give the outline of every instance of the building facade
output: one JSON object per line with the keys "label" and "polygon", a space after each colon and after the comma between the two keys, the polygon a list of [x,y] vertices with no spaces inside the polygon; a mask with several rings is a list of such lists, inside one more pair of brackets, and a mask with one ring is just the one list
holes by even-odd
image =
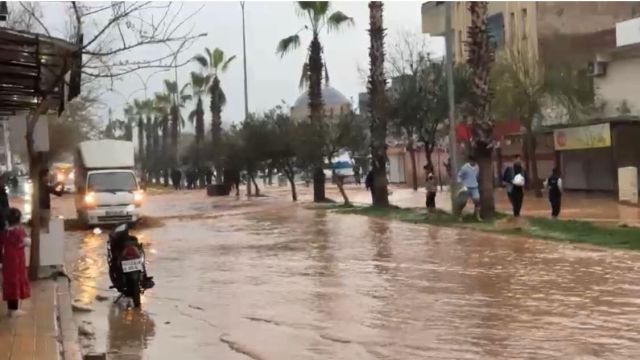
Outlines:
{"label": "building facade", "polygon": [[[640,2],[600,1],[593,2],[539,1],[510,1],[500,2],[490,1],[488,8],[488,30],[497,49],[506,47],[525,49],[535,58],[539,58],[548,63],[559,61],[565,62],[569,60],[582,63],[586,69],[588,61],[592,61],[596,53],[604,48],[616,46],[610,30],[615,28],[616,23],[636,17],[640,14]],[[459,64],[465,61],[465,42],[467,38],[467,29],[471,21],[467,7],[468,2],[458,1],[452,3],[452,19],[454,60]],[[422,4],[422,33],[429,33],[436,36],[444,34],[445,3],[432,1]]]}

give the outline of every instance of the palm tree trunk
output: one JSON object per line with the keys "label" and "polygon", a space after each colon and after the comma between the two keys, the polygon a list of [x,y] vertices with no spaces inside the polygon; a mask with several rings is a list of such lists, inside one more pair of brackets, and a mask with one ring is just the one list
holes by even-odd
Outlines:
{"label": "palm tree trunk", "polygon": [[389,206],[386,176],[386,139],[387,131],[386,108],[386,80],[384,70],[384,41],[385,31],[383,27],[383,3],[378,1],[373,1],[369,3],[370,21],[370,27],[369,31],[370,39],[370,47],[369,51],[370,63],[369,88],[370,98],[371,104],[370,108],[371,118],[371,140],[372,162],[374,178],[373,206]]}
{"label": "palm tree trunk", "polygon": [[162,166],[164,178],[163,180],[165,188],[169,186],[169,174],[171,166],[169,162],[168,155],[168,148],[169,140],[168,135],[169,131],[168,126],[169,128],[169,120],[168,115],[165,114],[162,119],[161,136],[162,140],[161,151]]}
{"label": "palm tree trunk", "polygon": [[171,165],[175,167],[178,163],[178,148],[179,126],[179,122],[180,120],[179,115],[179,111],[178,107],[175,103],[171,108],[171,140],[170,161]]}
{"label": "palm tree trunk", "polygon": [[[319,38],[319,34],[315,33],[309,47],[309,90],[308,88],[309,99],[310,121],[314,127],[315,125],[317,134],[322,134],[323,111],[324,105],[322,97],[322,76],[323,72],[322,47]],[[325,187],[325,177],[323,169],[323,154],[320,146],[315,155],[313,174],[314,196],[314,202],[321,202],[326,200]]]}
{"label": "palm tree trunk", "polygon": [[203,97],[199,96],[197,101],[196,110],[195,126],[196,138],[196,146],[195,163],[197,168],[199,169],[201,168],[202,148],[202,143],[204,139],[204,114],[202,98]]}
{"label": "palm tree trunk", "polygon": [[145,165],[145,153],[144,148],[145,150],[144,143],[144,121],[142,116],[140,116],[138,120],[138,131],[137,135],[138,139],[138,154],[140,167],[141,171],[144,171]]}
{"label": "palm tree trunk", "polygon": [[147,116],[146,125],[146,134],[145,132],[146,142],[146,166],[145,170],[147,175],[147,179],[150,180],[149,176],[152,170],[153,165],[155,161],[155,157],[153,151],[152,126],[152,120],[150,116]]}
{"label": "palm tree trunk", "polygon": [[153,134],[152,132],[153,152],[156,159],[154,162],[153,167],[154,178],[153,176],[154,181],[159,181],[158,177],[162,164],[161,152],[159,132],[158,131],[160,127],[160,120],[156,117],[153,124],[152,128]]}
{"label": "palm tree trunk", "polygon": [[[212,93],[211,98],[210,109],[212,117],[211,124],[211,128],[212,146],[214,167],[215,167],[217,173],[221,174],[223,169],[221,163],[222,157],[220,144],[221,134],[221,114],[222,108],[218,101],[218,97]],[[219,79],[215,76],[212,88],[219,88]],[[222,177],[216,177],[216,184],[222,184]]]}
{"label": "palm tree trunk", "polygon": [[467,62],[472,74],[471,91],[468,103],[467,113],[472,119],[472,149],[480,168],[481,217],[486,218],[492,218],[495,214],[494,190],[492,158],[493,142],[493,122],[490,117],[490,103],[489,78],[490,68],[494,58],[493,50],[490,44],[487,26],[487,2],[470,2],[468,6],[471,19],[471,24],[468,29],[467,51],[468,55]]}
{"label": "palm tree trunk", "polygon": [[413,141],[410,141],[407,147],[407,149],[410,155],[412,174],[412,186],[414,191],[417,191],[418,187],[417,168],[416,157],[414,145]]}

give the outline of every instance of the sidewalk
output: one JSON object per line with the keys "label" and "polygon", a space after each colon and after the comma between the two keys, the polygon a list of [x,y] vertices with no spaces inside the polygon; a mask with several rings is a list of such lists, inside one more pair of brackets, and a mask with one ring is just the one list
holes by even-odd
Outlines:
{"label": "sidewalk", "polygon": [[[578,220],[606,224],[624,224],[631,226],[640,227],[640,207],[622,204],[616,201],[613,196],[605,194],[592,194],[576,192],[568,192],[563,195],[563,202],[560,218],[566,220]],[[392,204],[403,208],[424,207],[426,194],[424,188],[415,191],[409,188],[393,185],[389,187],[391,194],[388,198]],[[532,192],[526,192],[522,212],[522,216],[550,217],[550,207],[546,194],[541,198],[536,198]],[[364,188],[351,185],[347,185],[345,189],[351,201],[357,204],[371,204],[371,196]],[[511,207],[504,189],[496,189],[495,193],[496,209],[501,212],[511,213]],[[438,194],[436,200],[437,207],[445,211],[451,211],[450,193],[446,189]],[[327,195],[337,201],[341,201],[341,198],[334,186],[327,186]],[[307,200],[311,202],[311,193],[309,189],[303,188],[302,191]],[[467,209],[471,208],[469,203]]]}
{"label": "sidewalk", "polygon": [[[46,360],[77,359],[77,355],[72,353],[64,358],[62,352],[63,348],[62,343],[63,337],[62,331],[71,327],[69,321],[59,308],[60,300],[69,295],[65,287],[68,287],[66,278],[57,280],[49,279],[44,279],[32,283],[32,297],[21,304],[21,308],[27,313],[23,316],[15,318],[8,318],[4,301],[0,310],[0,360]],[[68,302],[69,309],[61,309],[70,314],[71,310]],[[65,349],[70,348],[65,342]],[[67,337],[69,333],[67,329],[66,333]]]}
{"label": "sidewalk", "polygon": [[32,297],[22,303],[21,307],[27,314],[17,318],[8,318],[6,308],[3,303],[0,312],[0,359],[17,360],[27,359],[50,360],[59,359],[58,345],[56,327],[56,282],[52,280],[43,280],[32,283]]}

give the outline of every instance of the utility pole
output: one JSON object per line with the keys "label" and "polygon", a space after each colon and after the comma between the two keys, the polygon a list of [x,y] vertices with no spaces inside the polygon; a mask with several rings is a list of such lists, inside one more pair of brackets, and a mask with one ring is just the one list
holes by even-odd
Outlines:
{"label": "utility pole", "polygon": [[245,119],[248,118],[249,111],[248,108],[248,97],[247,74],[247,67],[246,48],[246,44],[245,21],[245,1],[241,1],[240,3],[242,11],[242,23],[243,45],[243,56],[244,78],[244,93],[245,115]]}
{"label": "utility pole", "polygon": [[[245,1],[240,1],[240,3],[242,14],[242,25],[243,47],[243,60],[244,82],[244,92],[245,114],[245,120],[247,119],[249,114],[248,107],[248,100],[247,77],[247,70],[246,47],[245,19]],[[247,196],[251,196],[251,185],[252,187],[250,176],[247,176]]]}
{"label": "utility pole", "polygon": [[446,9],[445,20],[445,35],[446,55],[446,69],[448,96],[449,114],[449,136],[450,150],[449,154],[450,174],[450,187],[452,210],[455,210],[457,193],[456,190],[458,163],[456,136],[455,97],[455,93],[453,77],[453,41],[454,31],[452,28],[452,6],[453,2],[449,1],[445,5]]}

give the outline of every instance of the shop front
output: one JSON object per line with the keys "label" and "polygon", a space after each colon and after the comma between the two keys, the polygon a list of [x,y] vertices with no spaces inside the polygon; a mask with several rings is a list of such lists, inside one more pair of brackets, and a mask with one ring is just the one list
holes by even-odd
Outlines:
{"label": "shop front", "polygon": [[618,168],[640,165],[640,121],[629,119],[611,119],[590,125],[563,128],[554,130],[554,146],[562,173],[564,188],[570,190],[617,192],[618,186]]}

